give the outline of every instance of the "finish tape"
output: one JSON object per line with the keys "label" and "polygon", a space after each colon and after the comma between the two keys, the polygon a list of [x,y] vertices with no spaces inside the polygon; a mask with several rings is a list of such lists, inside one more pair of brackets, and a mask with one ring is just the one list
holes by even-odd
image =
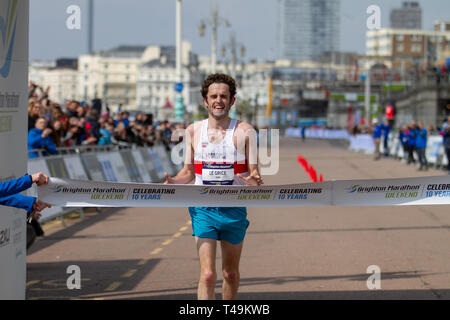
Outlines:
{"label": "finish tape", "polygon": [[314,183],[262,186],[236,186],[174,185],[143,183],[122,183],[87,181],[54,178],[50,178],[49,184],[37,187],[39,199],[52,205],[63,207],[189,207],[193,206],[208,207],[284,207],[345,206],[387,206],[410,205],[450,205],[450,176],[443,176],[393,179],[332,181]]}

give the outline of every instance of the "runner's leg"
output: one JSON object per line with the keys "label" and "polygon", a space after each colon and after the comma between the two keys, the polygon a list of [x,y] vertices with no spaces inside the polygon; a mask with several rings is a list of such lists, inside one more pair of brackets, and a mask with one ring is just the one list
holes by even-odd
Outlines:
{"label": "runner's leg", "polygon": [[232,244],[228,241],[222,240],[221,242],[222,254],[222,269],[223,275],[222,298],[224,300],[232,300],[236,298],[239,285],[240,278],[239,267],[240,258],[243,246],[243,241],[236,245]]}
{"label": "runner's leg", "polygon": [[214,291],[216,284],[217,276],[216,271],[216,267],[215,265],[217,240],[213,239],[204,238],[200,238],[196,237],[196,240],[200,263],[200,279],[198,285],[198,289],[197,293],[198,297],[198,300],[215,300],[215,295]]}

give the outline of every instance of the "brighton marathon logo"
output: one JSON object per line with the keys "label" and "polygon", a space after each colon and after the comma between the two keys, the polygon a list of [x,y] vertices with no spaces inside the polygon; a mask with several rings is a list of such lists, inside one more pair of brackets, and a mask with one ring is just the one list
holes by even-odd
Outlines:
{"label": "brighton marathon logo", "polygon": [[56,193],[79,194],[90,194],[92,200],[122,200],[125,194],[126,188],[102,188],[94,187],[96,188],[82,187],[67,187],[62,185],[58,185],[52,190]]}
{"label": "brighton marathon logo", "polygon": [[418,190],[420,189],[420,185],[398,185],[376,186],[372,186],[354,185],[344,190],[346,190],[349,193],[354,193],[352,194],[361,193],[385,193],[385,198],[414,198],[418,197]]}
{"label": "brighton marathon logo", "polygon": [[176,191],[176,189],[172,188],[133,188],[132,200],[159,200],[161,199],[161,195],[174,195]]}
{"label": "brighton marathon logo", "polygon": [[17,21],[17,8],[18,0],[9,0],[8,3],[8,8],[6,12],[6,16],[0,16],[0,32],[2,39],[2,45],[3,53],[7,54],[0,54],[0,56],[5,56],[4,64],[0,68],[0,74],[3,78],[7,78],[10,72],[15,38],[16,29]]}
{"label": "brighton marathon logo", "polygon": [[290,189],[280,189],[278,197],[278,199],[283,200],[305,200],[308,198],[308,194],[320,194],[324,191],[323,190],[322,188],[294,188]]}
{"label": "brighton marathon logo", "polygon": [[450,184],[429,184],[426,189],[425,196],[428,197],[450,197]]}
{"label": "brighton marathon logo", "polygon": [[243,189],[236,188],[230,189],[223,189],[219,187],[214,189],[210,187],[204,187],[199,189],[201,195],[214,195],[223,196],[230,195],[237,196],[237,200],[270,200],[273,189],[259,189],[261,188]]}

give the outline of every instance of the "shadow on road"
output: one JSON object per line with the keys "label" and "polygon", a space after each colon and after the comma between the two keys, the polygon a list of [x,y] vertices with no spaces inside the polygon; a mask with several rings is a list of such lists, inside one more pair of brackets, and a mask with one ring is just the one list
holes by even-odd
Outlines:
{"label": "shadow on road", "polygon": [[[110,292],[123,291],[132,291],[142,280],[160,261],[160,259],[151,259],[138,266],[139,260],[88,261],[68,261],[45,263],[27,263],[27,282],[26,299],[44,299],[49,300],[78,298],[87,295],[97,295]],[[80,268],[81,280],[81,289],[68,289],[67,282],[74,283],[71,277],[74,273],[67,273],[67,268],[71,265],[75,265]]]}
{"label": "shadow on road", "polygon": [[[238,299],[245,300],[312,300],[329,299],[333,300],[352,299],[366,300],[375,299],[446,299],[450,298],[450,289],[434,290],[382,290],[340,291],[323,291],[325,290],[311,291],[253,292],[245,292],[245,287],[256,285],[281,285],[286,283],[338,279],[353,281],[360,281],[364,288],[367,280],[367,274],[358,274],[354,275],[312,276],[300,277],[302,276],[296,276],[244,278],[241,279],[240,287],[242,292],[239,293]],[[197,300],[196,292],[197,288],[193,286],[181,288],[126,292],[122,291],[102,294],[105,299],[116,299],[125,300],[129,299],[148,300]],[[393,279],[399,279],[416,278],[431,275],[418,271],[407,271],[403,272],[395,272],[383,273],[382,279],[386,280]],[[218,279],[216,287],[216,299],[221,299],[221,291],[222,281]],[[136,295],[138,298],[128,298],[130,294]]]}

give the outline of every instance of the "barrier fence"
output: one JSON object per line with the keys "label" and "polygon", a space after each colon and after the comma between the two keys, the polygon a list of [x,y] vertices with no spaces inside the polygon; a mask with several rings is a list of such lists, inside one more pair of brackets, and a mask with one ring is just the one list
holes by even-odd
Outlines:
{"label": "barrier fence", "polygon": [[[347,140],[349,143],[349,151],[362,152],[366,154],[375,154],[375,147],[373,139],[371,135],[367,134],[350,135],[347,131],[343,130],[313,129],[307,129],[305,132],[305,137],[313,139],[334,139]],[[433,135],[428,137],[426,150],[425,152],[428,163],[433,165],[437,168],[446,168],[448,162],[443,143],[443,137],[438,135]],[[404,151],[403,147],[398,137],[398,133],[390,133],[388,137],[388,144],[389,156],[398,159],[405,159],[407,156]],[[301,132],[301,128],[287,128],[284,135],[291,137],[302,137]],[[380,146],[380,152],[384,153],[383,137]]]}
{"label": "barrier fence", "polygon": [[[132,146],[122,144],[115,146],[87,146],[75,148],[64,148],[58,149],[58,155],[34,158],[28,160],[28,172],[42,172],[50,176],[65,179],[113,182],[159,183],[164,179],[164,171],[170,175],[174,175],[182,168],[182,164],[174,164],[171,160],[169,152],[163,145],[145,148]],[[73,212],[74,209],[53,206],[42,211],[42,216],[39,222],[43,222],[60,217],[69,212]],[[33,196],[37,196],[37,189],[34,184],[28,191],[28,195]],[[83,214],[82,208],[77,209]]]}

